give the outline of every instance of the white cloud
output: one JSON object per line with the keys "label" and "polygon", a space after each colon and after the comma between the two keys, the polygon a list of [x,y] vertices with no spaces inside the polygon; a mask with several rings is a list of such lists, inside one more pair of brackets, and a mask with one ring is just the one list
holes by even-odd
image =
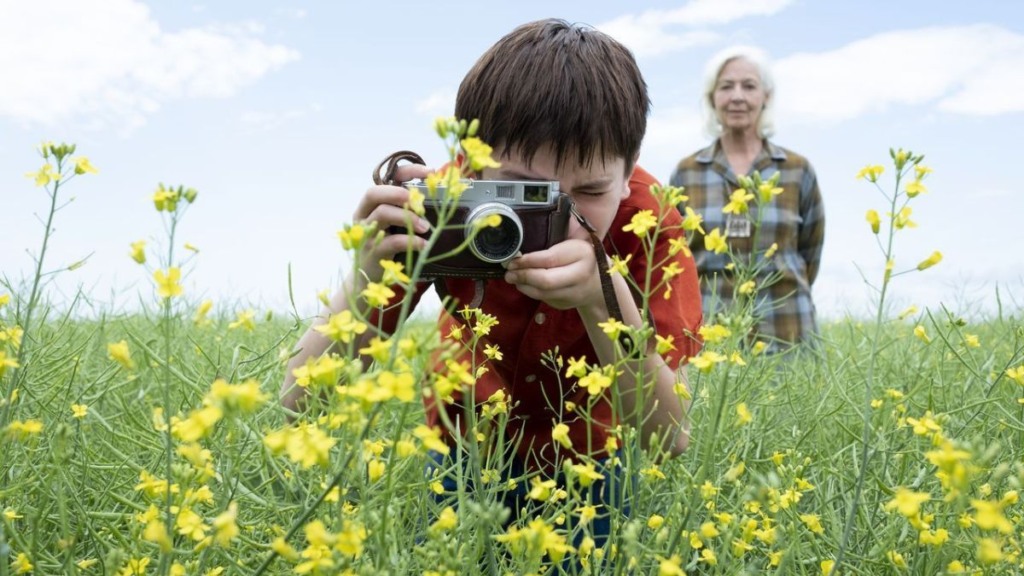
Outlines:
{"label": "white cloud", "polygon": [[713,42],[719,38],[718,34],[705,30],[693,30],[675,31],[667,29],[668,26],[677,25],[693,27],[703,27],[726,24],[747,17],[772,15],[784,9],[793,0],[693,0],[680,8],[672,10],[650,10],[637,14],[627,14],[596,27],[614,37],[632,50],[637,57],[655,56]]}
{"label": "white cloud", "polygon": [[139,125],[165,101],[180,98],[227,97],[269,72],[299,58],[299,52],[285,46],[266,44],[257,37],[263,26],[250,22],[228,27],[189,28],[174,32],[163,31],[144,4],[131,0],[34,1],[0,0],[0,37],[10,49],[0,52],[0,76],[7,79],[0,94],[0,115],[25,123],[51,125],[73,119],[86,125],[130,127]]}
{"label": "white cloud", "polygon": [[1024,68],[1024,36],[990,24],[960,27],[938,27],[882,33],[825,53],[801,53],[780,59],[773,66],[779,91],[779,114],[785,123],[811,123],[847,120],[900,105],[929,106],[941,111],[963,114],[990,115],[1024,111],[1024,77],[1018,71]]}

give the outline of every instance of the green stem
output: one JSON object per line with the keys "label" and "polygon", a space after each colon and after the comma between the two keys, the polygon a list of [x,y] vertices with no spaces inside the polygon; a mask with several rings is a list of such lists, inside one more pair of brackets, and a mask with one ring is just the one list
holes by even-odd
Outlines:
{"label": "green stem", "polygon": [[872,339],[868,368],[865,381],[864,394],[861,463],[855,486],[854,495],[846,519],[842,538],[833,567],[829,574],[837,574],[842,562],[851,537],[854,523],[862,495],[868,464],[874,452],[870,444],[871,428],[871,396],[875,368],[877,363],[879,345],[882,329],[886,295],[891,278],[889,264],[892,258],[895,229],[895,208],[899,194],[899,189],[902,173],[896,172],[896,191],[890,201],[890,212],[888,236],[885,252],[885,268],[876,314],[874,335]]}

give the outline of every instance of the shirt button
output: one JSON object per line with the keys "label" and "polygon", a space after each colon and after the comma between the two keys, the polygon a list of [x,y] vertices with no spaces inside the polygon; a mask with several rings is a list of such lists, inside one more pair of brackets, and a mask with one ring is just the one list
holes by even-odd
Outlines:
{"label": "shirt button", "polygon": [[539,325],[544,323],[546,318],[545,314],[543,313],[537,313],[535,317],[535,322]]}
{"label": "shirt button", "polygon": [[536,376],[532,374],[528,375],[524,378],[527,383],[531,383],[535,381],[536,380]]}

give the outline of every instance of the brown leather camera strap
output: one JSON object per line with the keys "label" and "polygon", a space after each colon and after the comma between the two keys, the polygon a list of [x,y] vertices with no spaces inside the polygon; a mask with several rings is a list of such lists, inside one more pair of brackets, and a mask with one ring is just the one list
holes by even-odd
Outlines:
{"label": "brown leather camera strap", "polygon": [[372,176],[374,184],[379,185],[383,184],[396,185],[402,185],[395,180],[395,171],[397,170],[399,162],[405,160],[411,163],[425,165],[425,162],[421,156],[412,151],[402,150],[391,154],[382,161],[375,169]]}

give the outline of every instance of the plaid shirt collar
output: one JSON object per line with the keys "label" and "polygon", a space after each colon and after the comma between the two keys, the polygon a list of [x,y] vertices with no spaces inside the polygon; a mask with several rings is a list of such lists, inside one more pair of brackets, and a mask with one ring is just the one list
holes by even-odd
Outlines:
{"label": "plaid shirt collar", "polygon": [[[701,164],[709,165],[724,178],[734,185],[738,186],[737,178],[729,166],[724,152],[721,147],[721,139],[716,139],[713,143],[696,154],[696,161]],[[763,148],[753,162],[752,170],[761,171],[773,162],[783,162],[788,158],[784,150],[765,139]]]}

